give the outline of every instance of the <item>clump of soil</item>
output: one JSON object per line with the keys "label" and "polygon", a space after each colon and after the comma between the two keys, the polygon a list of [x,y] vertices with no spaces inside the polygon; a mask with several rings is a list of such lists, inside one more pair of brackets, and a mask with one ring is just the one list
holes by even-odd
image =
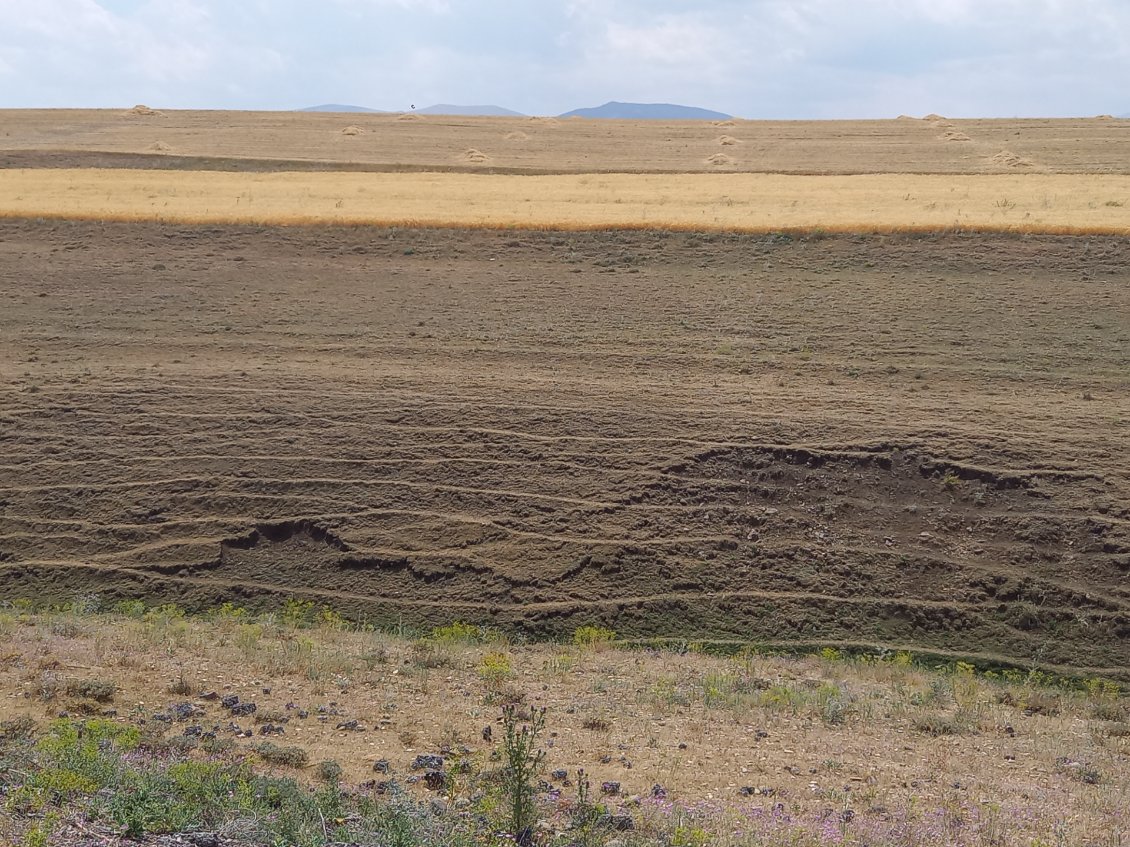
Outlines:
{"label": "clump of soil", "polygon": [[734,120],[716,120],[711,122],[711,126],[720,128],[731,127],[737,126]]}
{"label": "clump of soil", "polygon": [[941,140],[948,142],[967,142],[971,141],[971,137],[962,132],[954,130],[948,130],[941,136]]}
{"label": "clump of soil", "polygon": [[161,141],[156,141],[147,148],[147,152],[158,153],[168,153],[172,151],[172,148],[167,144]]}
{"label": "clump of soil", "polygon": [[491,158],[486,154],[475,148],[468,148],[462,155],[463,160],[472,164],[485,164],[490,162]]}
{"label": "clump of soil", "polygon": [[422,119],[422,117],[415,113],[410,112],[408,113],[404,113],[397,116],[396,120],[401,121],[417,121]]}
{"label": "clump of soil", "polygon": [[739,139],[729,135],[723,135],[717,139],[717,143],[722,146],[733,146],[741,143]]}
{"label": "clump of soil", "polygon": [[704,160],[706,164],[722,167],[732,166],[735,161],[733,158],[723,153],[717,153],[708,157]]}
{"label": "clump of soil", "polygon": [[1031,168],[1035,166],[1034,162],[1028,158],[1022,157],[1008,150],[1003,150],[986,159],[988,163],[1000,167],[1012,169],[1020,169]]}
{"label": "clump of soil", "polygon": [[127,115],[136,116],[162,116],[163,113],[157,110],[151,108],[143,104],[136,105],[126,112]]}
{"label": "clump of soil", "polygon": [[521,131],[514,131],[505,135],[505,139],[509,141],[520,142],[529,140],[530,136],[526,133]]}
{"label": "clump of soil", "polygon": [[530,117],[529,122],[541,125],[555,127],[560,125],[560,121],[556,118],[552,117]]}
{"label": "clump of soil", "polygon": [[360,127],[354,125],[350,125],[341,130],[341,134],[347,136],[357,136],[362,134],[363,132]]}

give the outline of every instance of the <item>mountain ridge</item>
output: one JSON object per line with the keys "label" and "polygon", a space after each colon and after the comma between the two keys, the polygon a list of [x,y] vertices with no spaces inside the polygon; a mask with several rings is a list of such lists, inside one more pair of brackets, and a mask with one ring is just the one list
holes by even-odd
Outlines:
{"label": "mountain ridge", "polygon": [[731,119],[731,115],[697,107],[666,103],[638,103],[610,101],[598,107],[576,109],[558,116],[564,118],[574,117],[611,119],[692,120],[722,120]]}

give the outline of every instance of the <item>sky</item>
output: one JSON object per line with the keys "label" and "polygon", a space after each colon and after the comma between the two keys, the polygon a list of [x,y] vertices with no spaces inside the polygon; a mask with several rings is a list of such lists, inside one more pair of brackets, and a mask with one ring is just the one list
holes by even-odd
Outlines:
{"label": "sky", "polygon": [[128,107],[140,102],[157,108],[289,109],[325,103],[356,104],[389,111],[437,103],[495,104],[530,114],[554,114],[611,100],[681,103],[751,118],[864,118],[937,113],[950,117],[1083,116],[1130,111],[1130,0],[562,0],[0,0],[0,107]]}

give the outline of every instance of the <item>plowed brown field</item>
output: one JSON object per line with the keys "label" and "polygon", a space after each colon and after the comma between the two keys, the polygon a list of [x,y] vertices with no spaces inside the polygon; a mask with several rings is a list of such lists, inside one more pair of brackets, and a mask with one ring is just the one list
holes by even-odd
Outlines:
{"label": "plowed brown field", "polygon": [[784,237],[634,232],[573,234],[4,221],[0,231],[0,596],[64,600],[87,591],[204,606],[230,599],[252,604],[304,597],[386,624],[432,624],[459,618],[554,636],[593,622],[636,636],[886,645],[1001,658],[1130,679],[1130,240],[1000,235]]}

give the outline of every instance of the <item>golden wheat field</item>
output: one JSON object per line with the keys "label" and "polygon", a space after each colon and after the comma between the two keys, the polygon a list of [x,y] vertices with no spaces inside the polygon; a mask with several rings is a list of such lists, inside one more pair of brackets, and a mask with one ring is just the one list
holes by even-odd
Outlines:
{"label": "golden wheat field", "polygon": [[749,231],[820,229],[835,231],[971,229],[1055,232],[1130,233],[1130,175],[906,175],[818,176],[754,174],[622,174],[531,176],[447,173],[281,173],[263,174],[86,169],[23,169],[0,171],[0,207],[6,215],[184,222],[285,224],[310,223],[586,229],[638,227]]}

